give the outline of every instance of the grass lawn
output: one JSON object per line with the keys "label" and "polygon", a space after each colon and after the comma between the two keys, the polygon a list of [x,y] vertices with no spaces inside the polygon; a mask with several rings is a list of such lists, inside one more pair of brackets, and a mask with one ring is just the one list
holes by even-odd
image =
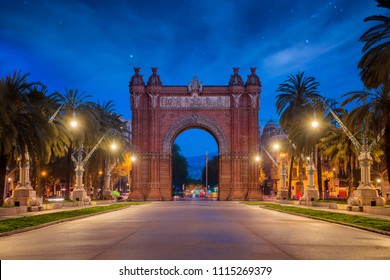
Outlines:
{"label": "grass lawn", "polygon": [[247,205],[260,205],[264,208],[302,215],[313,218],[335,222],[343,224],[355,226],[360,228],[380,230],[386,232],[390,234],[390,220],[378,218],[373,218],[348,214],[338,213],[312,209],[290,206],[286,206],[269,203],[261,202],[257,202],[257,204],[248,201]]}
{"label": "grass lawn", "polygon": [[71,210],[54,213],[37,215],[35,216],[16,218],[12,218],[0,221],[0,233],[8,232],[10,231],[19,230],[30,227],[37,226],[52,222],[78,217],[84,216],[92,214],[116,210],[127,207],[133,205],[137,205],[144,204],[144,202],[124,202],[105,206],[101,206],[89,207],[75,210]]}

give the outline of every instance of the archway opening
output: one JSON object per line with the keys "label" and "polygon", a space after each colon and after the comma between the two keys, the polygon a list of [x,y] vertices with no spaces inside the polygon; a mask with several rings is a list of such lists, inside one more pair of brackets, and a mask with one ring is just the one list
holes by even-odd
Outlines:
{"label": "archway opening", "polygon": [[218,199],[219,168],[219,159],[218,161],[219,149],[218,144],[215,138],[209,131],[198,128],[189,128],[180,132],[175,139],[172,146],[172,195],[175,200],[204,199]]}

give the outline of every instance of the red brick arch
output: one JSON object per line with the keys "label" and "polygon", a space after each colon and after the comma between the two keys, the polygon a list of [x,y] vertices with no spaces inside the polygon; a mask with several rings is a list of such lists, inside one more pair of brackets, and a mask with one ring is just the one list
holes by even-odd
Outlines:
{"label": "red brick arch", "polygon": [[198,128],[203,129],[211,133],[216,140],[218,144],[219,150],[219,154],[228,154],[228,141],[226,137],[224,132],[220,126],[207,117],[200,115],[193,114],[185,117],[179,120],[172,124],[163,138],[163,153],[171,155],[172,146],[176,138],[179,134],[185,130],[192,128]]}
{"label": "red brick arch", "polygon": [[252,72],[245,85],[238,73],[238,68],[234,68],[234,73],[231,77],[228,86],[203,86],[195,76],[189,86],[163,86],[156,68],[152,68],[152,74],[145,85],[139,68],[135,68],[135,72],[130,81],[130,88],[132,117],[132,140],[138,160],[133,166],[132,179],[132,191],[129,199],[136,200],[172,200],[172,161],[171,154],[173,142],[180,133],[191,128],[201,128],[211,133],[218,143],[219,149],[219,200],[256,200],[262,198],[258,188],[258,166],[254,159],[258,148],[258,116],[261,87],[260,81],[255,72],[255,68],[251,68]]}

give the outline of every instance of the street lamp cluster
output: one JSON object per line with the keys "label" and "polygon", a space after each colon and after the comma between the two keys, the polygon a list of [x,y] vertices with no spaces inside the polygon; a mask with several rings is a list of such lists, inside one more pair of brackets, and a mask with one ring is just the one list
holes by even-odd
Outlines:
{"label": "street lamp cluster", "polygon": [[[378,144],[377,143],[384,133],[384,128],[382,131],[370,145],[368,145],[368,141],[366,136],[364,135],[362,144],[360,143],[328,105],[321,99],[316,99],[309,102],[313,107],[317,104],[321,105],[328,110],[354,145],[359,151],[358,159],[360,167],[361,180],[358,187],[353,194],[348,200],[349,207],[356,206],[361,207],[367,205],[383,205],[386,203],[384,198],[380,197],[372,184],[371,179],[371,164],[372,158],[370,153],[374,145]],[[315,118],[312,123],[312,127],[318,127],[318,122]]]}
{"label": "street lamp cluster", "polygon": [[[373,147],[377,143],[384,132],[384,129],[369,146],[365,136],[361,145],[354,136],[325,102],[321,99],[316,99],[309,102],[315,110],[315,106],[319,104],[325,107],[331,114],[342,129],[344,133],[348,136],[352,143],[358,148],[359,152],[358,158],[360,165],[361,180],[359,186],[348,200],[349,207],[355,206],[376,205],[385,205],[385,199],[378,195],[379,187],[375,189],[371,181],[371,172],[370,167],[372,159],[370,153]],[[319,196],[319,193],[314,184],[314,174],[316,169],[313,158],[313,151],[312,151],[306,162],[308,175],[307,186],[304,191],[304,194],[301,200],[310,201],[318,200]],[[288,192],[286,186],[287,171],[285,167],[285,162],[287,154],[283,153],[278,154],[281,160],[281,164],[280,166],[263,145],[261,148],[280,171],[282,183],[282,187],[278,190],[276,198],[279,199],[286,199]],[[314,117],[311,123],[312,128],[318,128],[320,124],[317,119],[314,110]],[[275,143],[272,148],[276,151],[280,151],[280,143]],[[260,157],[258,155],[255,157],[256,161],[260,161]],[[380,180],[376,182],[378,187],[380,183]]]}

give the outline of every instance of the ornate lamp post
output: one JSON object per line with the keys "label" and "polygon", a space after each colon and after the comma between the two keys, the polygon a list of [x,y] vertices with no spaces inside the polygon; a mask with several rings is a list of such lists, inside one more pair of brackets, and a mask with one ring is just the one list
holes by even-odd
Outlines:
{"label": "ornate lamp post", "polygon": [[285,161],[287,154],[285,153],[280,153],[281,161],[282,162],[281,171],[282,187],[280,191],[278,191],[278,195],[279,199],[286,199],[288,196],[288,191],[286,185],[287,174],[287,170],[285,166]]}
{"label": "ornate lamp post", "polygon": [[[87,154],[84,159],[83,156],[85,153],[82,145],[76,152],[72,154],[72,161],[73,161],[75,165],[76,179],[76,185],[74,190],[73,191],[71,196],[73,200],[89,202],[91,199],[87,194],[82,185],[83,175],[84,171],[84,167],[87,162],[89,159],[99,146],[103,140],[108,134],[117,133],[118,133],[118,131],[114,129],[109,129],[100,139],[98,142],[88,154]],[[77,154],[77,158],[76,159],[75,154]],[[109,178],[112,175],[110,174]]]}
{"label": "ornate lamp post", "polygon": [[[276,161],[264,147],[265,146],[261,146],[262,150],[264,151],[274,164],[280,171],[281,173],[282,185],[281,189],[278,190],[276,198],[286,200],[288,197],[288,191],[286,187],[287,171],[285,167],[285,159],[286,155],[285,153],[281,153],[280,155],[282,163],[282,166],[279,165]],[[279,148],[280,148],[278,144],[275,144],[274,147],[275,150],[279,150]]]}
{"label": "ornate lamp post", "polygon": [[373,146],[377,143],[384,133],[384,128],[381,132],[373,142],[369,145],[366,137],[364,135],[362,144],[360,144],[354,136],[343,123],[328,105],[321,99],[315,99],[310,102],[314,107],[313,102],[323,105],[329,111],[345,133],[354,145],[359,151],[358,159],[360,167],[361,179],[358,187],[353,194],[348,200],[349,209],[353,206],[357,206],[362,207],[368,205],[386,205],[385,199],[379,196],[373,185],[371,181],[371,173],[370,169],[372,157],[371,158],[370,152]]}
{"label": "ornate lamp post", "polygon": [[301,200],[310,201],[318,200],[319,196],[319,192],[318,191],[315,187],[314,182],[314,173],[316,169],[315,168],[313,157],[313,153],[312,151],[309,158],[308,156],[308,183],[307,187],[304,192],[304,195]]}

